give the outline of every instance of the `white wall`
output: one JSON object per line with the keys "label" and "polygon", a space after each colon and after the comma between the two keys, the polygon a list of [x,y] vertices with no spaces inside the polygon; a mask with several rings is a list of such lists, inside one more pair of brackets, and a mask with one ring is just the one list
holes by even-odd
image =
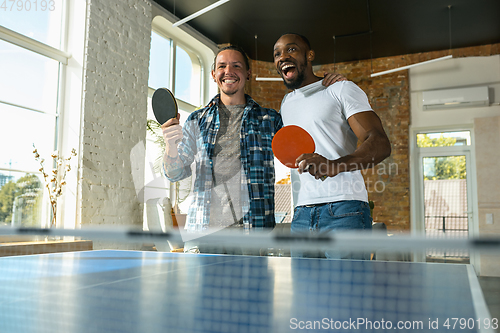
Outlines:
{"label": "white wall", "polygon": [[[87,28],[84,73],[83,125],[82,131],[81,200],[81,225],[113,224],[142,226],[143,204],[136,190],[137,184],[144,184],[144,147],[146,131],[149,55],[151,35],[152,8],[150,2],[146,0],[125,1],[121,0],[88,0],[87,15]],[[137,153],[131,158],[132,149]]]}
{"label": "white wall", "polygon": [[490,94],[490,103],[500,103],[500,55],[486,57],[477,57],[457,58],[415,67],[409,70],[410,84],[411,126],[415,128],[473,124],[475,118],[496,116],[500,115],[500,105],[493,105],[488,107],[464,108],[441,110],[423,111],[422,106],[422,91],[431,90],[468,87],[475,86],[488,86]]}
{"label": "white wall", "polygon": [[[491,236],[500,237],[500,174],[499,170],[500,160],[500,116],[495,117],[476,118],[474,123],[475,135],[476,162],[477,176],[478,202],[478,211],[479,231],[481,236]],[[489,276],[500,276],[500,253],[493,254],[481,254],[481,274]],[[493,218],[493,224],[486,224],[486,214],[492,214]]]}

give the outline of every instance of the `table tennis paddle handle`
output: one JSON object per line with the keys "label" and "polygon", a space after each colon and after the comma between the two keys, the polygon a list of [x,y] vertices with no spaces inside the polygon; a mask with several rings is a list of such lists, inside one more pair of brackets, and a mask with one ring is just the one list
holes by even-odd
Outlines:
{"label": "table tennis paddle handle", "polygon": [[[329,177],[326,175],[323,176],[318,179],[321,179],[323,181]],[[307,172],[310,166],[309,164],[304,170],[304,172]]]}

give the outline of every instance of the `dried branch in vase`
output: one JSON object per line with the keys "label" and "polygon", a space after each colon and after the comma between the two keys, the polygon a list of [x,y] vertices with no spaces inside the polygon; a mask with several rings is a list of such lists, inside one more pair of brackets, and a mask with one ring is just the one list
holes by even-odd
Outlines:
{"label": "dried branch in vase", "polygon": [[51,206],[52,214],[51,227],[56,226],[57,216],[57,200],[62,194],[63,186],[67,184],[65,180],[67,172],[71,171],[70,161],[72,157],[77,155],[76,150],[73,148],[69,157],[68,158],[64,158],[56,151],[51,154],[54,166],[50,174],[45,171],[44,163],[45,159],[41,158],[35,146],[33,144],[35,160],[39,162],[41,167],[39,170],[42,174],[44,178],[45,186],[47,189]]}

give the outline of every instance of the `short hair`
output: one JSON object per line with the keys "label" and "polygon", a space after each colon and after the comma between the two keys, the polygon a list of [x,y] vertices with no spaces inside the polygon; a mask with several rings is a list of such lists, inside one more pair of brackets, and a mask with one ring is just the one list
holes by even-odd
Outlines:
{"label": "short hair", "polygon": [[228,50],[233,50],[238,52],[243,56],[245,64],[247,70],[250,70],[250,66],[249,59],[247,55],[244,50],[240,46],[236,45],[228,45],[230,46],[226,46],[219,49],[214,58],[214,62],[212,68],[214,71],[215,67],[216,61],[218,55],[222,52]]}
{"label": "short hair", "polygon": [[294,35],[302,39],[305,44],[306,44],[310,51],[311,49],[311,45],[308,39],[308,38],[303,35],[296,33],[292,32],[288,32],[281,35],[280,38],[286,35]]}

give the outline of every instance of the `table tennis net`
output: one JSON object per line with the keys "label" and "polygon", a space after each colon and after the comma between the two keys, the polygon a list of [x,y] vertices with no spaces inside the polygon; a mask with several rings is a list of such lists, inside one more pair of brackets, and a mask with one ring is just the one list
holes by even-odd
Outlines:
{"label": "table tennis net", "polygon": [[457,234],[452,232],[415,235],[403,232],[395,233],[382,228],[364,232],[340,232],[325,234],[297,234],[290,230],[290,223],[280,223],[271,231],[240,227],[209,229],[197,232],[184,229],[173,228],[166,230],[141,228],[113,225],[93,227],[83,226],[79,229],[16,227],[0,227],[0,256],[106,249],[193,253],[202,253],[240,255],[346,259],[402,261],[423,261],[469,263],[471,256],[483,254],[493,256],[499,253],[499,237],[491,236],[473,237],[467,234]]}

